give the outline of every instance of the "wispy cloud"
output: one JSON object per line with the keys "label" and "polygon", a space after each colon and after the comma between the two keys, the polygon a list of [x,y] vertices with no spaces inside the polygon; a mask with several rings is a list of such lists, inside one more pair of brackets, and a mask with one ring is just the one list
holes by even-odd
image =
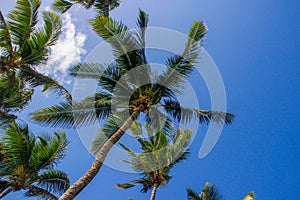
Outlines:
{"label": "wispy cloud", "polygon": [[84,44],[88,36],[80,32],[76,32],[76,28],[71,18],[71,15],[67,13],[67,14],[63,15],[63,24],[62,33],[56,45],[50,48],[50,55],[47,64],[39,67],[39,71],[48,75],[50,75],[57,79],[60,82],[68,83],[70,82],[66,77],[68,68],[73,65],[80,62],[82,57],[86,52],[84,48]]}

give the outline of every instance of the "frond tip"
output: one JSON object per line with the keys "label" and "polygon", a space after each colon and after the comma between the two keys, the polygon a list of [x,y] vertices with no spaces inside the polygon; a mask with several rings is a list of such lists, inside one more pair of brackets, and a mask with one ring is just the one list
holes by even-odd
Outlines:
{"label": "frond tip", "polygon": [[249,192],[246,196],[245,196],[243,200],[254,200],[255,196],[254,191]]}
{"label": "frond tip", "polygon": [[135,184],[123,183],[121,184],[116,184],[116,187],[122,189],[126,189],[136,186]]}

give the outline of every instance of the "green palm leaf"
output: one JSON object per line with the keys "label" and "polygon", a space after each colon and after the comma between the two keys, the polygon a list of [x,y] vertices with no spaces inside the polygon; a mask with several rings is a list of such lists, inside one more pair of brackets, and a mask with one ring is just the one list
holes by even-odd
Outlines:
{"label": "green palm leaf", "polygon": [[116,21],[104,16],[98,16],[94,19],[89,21],[93,28],[96,33],[107,42],[112,46],[114,55],[118,64],[123,67],[127,70],[133,69],[134,67],[139,66],[143,64],[141,57],[137,52],[141,46],[138,41],[136,37],[131,33],[127,26],[126,26],[121,22]]}
{"label": "green palm leaf", "polygon": [[33,87],[44,85],[43,92],[48,91],[52,91],[56,93],[60,96],[64,96],[67,100],[71,101],[72,97],[68,90],[62,86],[56,81],[50,77],[48,76],[46,76],[27,66],[22,66],[21,70],[20,71],[20,77],[27,82]]}
{"label": "green palm leaf", "polygon": [[3,132],[1,137],[2,149],[5,154],[4,153],[5,162],[11,165],[20,165],[27,164],[30,158],[32,149],[34,145],[35,141],[35,139],[31,137],[27,126],[22,127],[17,125],[16,123],[12,123],[6,130],[7,131]]}
{"label": "green palm leaf", "polygon": [[1,135],[0,140],[0,199],[11,192],[26,190],[25,196],[33,196],[44,199],[58,199],[54,194],[62,194],[69,186],[69,180],[67,176],[64,172],[54,169],[53,166],[61,159],[65,156],[68,142],[65,133],[55,133],[55,136],[35,136],[29,132],[27,125],[21,126],[13,122]]}
{"label": "green palm leaf", "polygon": [[13,10],[8,14],[9,22],[8,20],[8,25],[10,32],[12,35],[12,40],[14,44],[18,44],[20,49],[22,48],[25,43],[29,38],[34,29],[34,28],[38,21],[38,9],[40,5],[40,1],[38,0],[17,0],[14,10]]}
{"label": "green palm leaf", "polygon": [[93,79],[100,80],[105,70],[108,66],[103,64],[93,63],[82,63],[69,68],[69,74],[77,78],[88,79]]}
{"label": "green palm leaf", "polygon": [[65,157],[67,145],[70,143],[67,141],[65,133],[59,133],[55,132],[55,136],[54,137],[46,136],[42,137],[38,137],[38,140],[32,150],[31,160],[30,158],[29,164],[33,170],[37,171],[37,170],[51,167],[56,164],[63,158]]}
{"label": "green palm leaf", "polygon": [[63,13],[64,13],[70,9],[74,4],[79,4],[83,6],[87,9],[88,9],[94,5],[99,14],[107,16],[109,15],[109,11],[113,10],[114,9],[119,6],[120,2],[120,0],[67,0],[69,1],[63,0],[55,0],[53,7],[56,11]]}
{"label": "green palm leaf", "polygon": [[36,197],[40,199],[51,200],[58,200],[58,197],[53,194],[45,189],[43,188],[41,188],[37,186],[29,186],[29,189],[25,194],[26,197]]}
{"label": "green palm leaf", "polygon": [[205,185],[204,189],[201,191],[200,195],[200,199],[207,200],[221,200],[223,198],[219,193],[217,189],[216,189],[214,185],[207,182]]}
{"label": "green palm leaf", "polygon": [[40,64],[41,62],[45,62],[48,56],[48,48],[56,43],[61,32],[62,22],[59,16],[49,11],[45,11],[44,13],[43,11],[44,26],[41,28],[34,31],[31,36],[25,43],[23,48],[22,49],[21,54],[23,62],[34,65]]}
{"label": "green palm leaf", "polygon": [[47,170],[42,172],[38,177],[38,186],[45,188],[46,190],[51,192],[54,193],[62,193],[68,188],[70,183],[67,175],[63,172],[58,170],[52,169],[47,169]]}
{"label": "green palm leaf", "polygon": [[128,189],[137,185],[128,183],[123,183],[121,184],[116,184],[116,187],[122,189]]}
{"label": "green palm leaf", "polygon": [[105,123],[100,130],[100,131],[96,136],[92,143],[91,150],[92,153],[96,155],[101,148],[102,146],[107,140],[109,138],[118,130],[125,120],[126,120],[124,116],[120,115],[113,115],[107,119]]}
{"label": "green palm leaf", "polygon": [[201,110],[197,109],[181,107],[179,102],[170,100],[165,100],[163,105],[162,105],[167,113],[168,113],[176,119],[178,120],[176,121],[181,121],[186,123],[194,119],[199,119],[197,120],[201,123],[207,123],[207,124],[211,121],[215,122],[216,123],[221,123],[230,124],[232,123],[234,119],[234,115],[229,113],[214,111]]}
{"label": "green palm leaf", "polygon": [[64,13],[68,11],[73,5],[74,4],[68,1],[62,0],[55,0],[54,4],[53,5],[54,10],[58,12]]}
{"label": "green palm leaf", "polygon": [[10,34],[9,31],[9,29],[5,20],[3,16],[1,10],[0,13],[0,46],[2,51],[4,50],[5,52],[3,53],[7,53],[10,56],[12,56],[13,52],[13,47]]}
{"label": "green palm leaf", "polygon": [[164,86],[173,90],[173,91],[180,92],[182,89],[182,83],[185,83],[186,78],[192,73],[194,66],[197,62],[197,59],[200,53],[201,41],[205,35],[206,31],[206,27],[204,23],[197,20],[191,27],[188,35],[189,37],[187,43],[183,52],[180,56],[176,55],[168,59],[166,64],[168,67],[167,71],[165,72],[157,78],[159,83]]}
{"label": "green palm leaf", "polygon": [[202,200],[197,192],[193,191],[191,188],[187,188],[188,200]]}
{"label": "green palm leaf", "polygon": [[243,200],[253,200],[255,197],[255,195],[253,191],[250,192],[245,196]]}
{"label": "green palm leaf", "polygon": [[31,113],[30,117],[39,124],[46,125],[53,127],[71,128],[76,125],[81,126],[95,123],[97,119],[96,111],[101,113],[97,116],[106,119],[111,113],[111,104],[102,104],[103,106],[102,108],[100,103],[96,108],[94,104],[72,103],[68,102],[66,103],[62,103],[58,105],[53,106],[49,108],[45,108],[32,113]]}
{"label": "green palm leaf", "polygon": [[199,194],[192,190],[193,189],[187,188],[187,190],[188,200],[220,200],[224,198],[219,194],[219,192],[214,185],[207,182],[205,185],[205,186]]}

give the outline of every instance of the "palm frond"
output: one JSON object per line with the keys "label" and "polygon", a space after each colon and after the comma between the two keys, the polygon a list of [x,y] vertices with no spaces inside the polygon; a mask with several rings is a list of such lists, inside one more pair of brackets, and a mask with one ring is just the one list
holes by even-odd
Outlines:
{"label": "palm frond", "polygon": [[129,130],[130,130],[131,134],[134,136],[138,136],[142,134],[143,132],[141,123],[138,121],[134,121],[131,126]]}
{"label": "palm frond", "polygon": [[40,5],[41,4],[39,0],[18,0],[16,3],[15,8],[8,14],[9,22],[8,20],[8,25],[12,38],[13,43],[19,45],[20,50],[29,38],[34,29],[34,28],[38,21],[38,9]]}
{"label": "palm frond", "polygon": [[58,200],[58,197],[53,194],[45,189],[40,187],[31,185],[30,187],[29,185],[29,189],[25,194],[26,197],[37,197],[38,199],[53,200]]}
{"label": "palm frond", "polygon": [[48,191],[53,193],[57,193],[61,194],[70,186],[70,182],[68,178],[67,174],[61,171],[53,169],[47,169],[47,170],[41,173],[38,177],[38,186],[45,188]]}
{"label": "palm frond", "polygon": [[6,53],[11,56],[12,56],[13,52],[13,47],[11,37],[9,30],[9,29],[5,20],[3,16],[1,10],[0,12],[0,46],[2,49],[3,51],[3,48],[5,52],[3,53]]}
{"label": "palm frond", "polygon": [[132,69],[137,66],[144,64],[141,56],[136,50],[140,48],[139,42],[134,35],[130,31],[127,26],[126,26],[121,22],[116,21],[104,16],[98,16],[94,19],[89,21],[93,28],[96,33],[107,42],[112,46],[114,55],[118,64],[123,68],[128,71]]}
{"label": "palm frond", "polygon": [[255,196],[254,191],[249,192],[246,196],[245,196],[243,200],[254,200]]}
{"label": "palm frond", "polygon": [[32,147],[33,149],[35,143],[35,139],[30,135],[27,125],[23,126],[23,127],[14,122],[2,133],[1,139],[3,155],[4,155],[4,162],[8,165],[14,166],[15,165],[27,165],[29,161],[31,155]]}
{"label": "palm frond", "polygon": [[116,8],[120,5],[120,0],[112,0],[108,1],[104,0],[96,0],[92,1],[95,2],[94,5],[96,9],[100,15],[109,16],[109,11],[110,11]]}
{"label": "palm frond", "polygon": [[204,123],[208,124],[211,121],[217,123],[221,123],[230,124],[232,123],[234,119],[234,115],[230,113],[215,111],[211,111],[195,109],[191,108],[181,107],[179,102],[170,100],[165,100],[163,106],[166,112],[172,116],[179,121],[186,123],[194,119],[197,119],[200,123]]}
{"label": "palm frond", "polygon": [[[67,103],[63,103],[48,108],[44,108],[37,111],[31,113],[30,117],[36,122],[42,125],[53,127],[71,128],[75,126],[75,125],[79,126],[83,126],[95,123],[97,119],[96,112],[102,112],[98,115],[99,119],[105,119],[110,116],[111,112],[111,104],[98,104],[96,108],[94,104],[74,103],[68,102]],[[99,106],[103,105],[103,107]]]}
{"label": "palm frond", "polygon": [[5,180],[0,180],[0,193],[1,193],[10,187],[10,182]]}
{"label": "palm frond", "polygon": [[43,91],[51,91],[55,92],[60,96],[64,96],[67,100],[71,101],[72,97],[72,96],[66,88],[65,88],[56,81],[50,77],[42,74],[33,69],[28,66],[22,66],[20,72],[20,77],[27,82],[33,87],[41,86],[42,85],[44,86]]}
{"label": "palm frond", "polygon": [[93,79],[100,80],[105,70],[108,66],[103,64],[93,63],[81,63],[70,68],[69,71],[70,75],[71,75],[77,78],[88,79]]}
{"label": "palm frond", "polygon": [[116,187],[122,189],[128,189],[133,187],[137,185],[136,184],[124,183],[120,184],[116,184]]}
{"label": "palm frond", "polygon": [[66,135],[65,133],[61,133],[55,132],[55,136],[51,136],[38,137],[36,144],[32,150],[32,153],[29,164],[33,170],[37,171],[41,169],[52,167],[56,164],[63,158],[65,157],[67,146],[69,143],[67,139],[66,140]]}
{"label": "palm frond", "polygon": [[187,43],[183,52],[180,56],[176,55],[171,57],[167,60],[167,64],[168,68],[162,75],[158,76],[157,81],[162,85],[173,90],[173,91],[180,92],[182,89],[182,84],[185,83],[186,78],[189,77],[193,70],[196,63],[197,63],[197,59],[200,53],[201,41],[205,35],[206,31],[206,27],[204,23],[197,20],[191,27],[188,35],[189,37]]}
{"label": "palm frond", "polygon": [[1,110],[6,111],[4,112],[15,111],[19,111],[23,109],[29,102],[33,93],[32,89],[25,88],[25,84],[17,77],[15,77],[14,83],[12,87],[8,87],[9,82],[9,78],[5,75],[4,74],[0,74],[0,104]]}
{"label": "palm frond", "polygon": [[55,1],[52,6],[54,10],[58,12],[63,13],[67,12],[73,5],[74,4],[68,1],[62,0],[55,0]]}
{"label": "palm frond", "polygon": [[62,22],[59,16],[49,11],[44,11],[43,14],[44,26],[41,28],[37,29],[33,32],[31,36],[25,43],[20,53],[22,57],[22,62],[25,63],[33,65],[37,65],[41,63],[45,63],[48,57],[49,47],[54,45],[58,39],[59,36],[61,32]]}
{"label": "palm frond", "polygon": [[219,193],[219,192],[214,185],[207,182],[204,187],[200,194],[200,198],[202,198],[204,200],[221,200],[223,198]]}
{"label": "palm frond", "polygon": [[121,115],[113,115],[115,116],[110,116],[106,121],[100,130],[100,133],[98,133],[94,140],[93,140],[91,148],[91,152],[94,154],[98,153],[98,152],[107,139],[109,138],[118,130],[125,120]]}
{"label": "palm frond", "polygon": [[12,114],[7,113],[0,111],[0,130],[1,132],[4,128],[5,129],[13,122],[17,119],[17,116]]}
{"label": "palm frond", "polygon": [[201,199],[198,193],[194,191],[190,188],[187,188],[187,190],[188,200],[204,200],[202,199]]}

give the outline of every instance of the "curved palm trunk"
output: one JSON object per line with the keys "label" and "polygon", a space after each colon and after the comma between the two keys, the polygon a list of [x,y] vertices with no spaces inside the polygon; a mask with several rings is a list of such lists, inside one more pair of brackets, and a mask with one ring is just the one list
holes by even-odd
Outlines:
{"label": "curved palm trunk", "polygon": [[10,188],[8,189],[2,193],[0,195],[0,199],[1,199],[14,190],[12,189],[14,188]]}
{"label": "curved palm trunk", "polygon": [[157,183],[155,183],[152,190],[150,200],[155,200],[156,194],[156,192],[159,186]]}
{"label": "curved palm trunk", "polygon": [[115,133],[104,143],[98,152],[96,156],[96,158],[91,166],[85,174],[71,186],[68,189],[59,199],[60,200],[71,200],[75,198],[93,179],[97,174],[101,168],[104,161],[108,153],[113,146],[123,135],[130,127],[133,121],[137,118],[140,113],[140,111],[134,111],[131,115]]}

